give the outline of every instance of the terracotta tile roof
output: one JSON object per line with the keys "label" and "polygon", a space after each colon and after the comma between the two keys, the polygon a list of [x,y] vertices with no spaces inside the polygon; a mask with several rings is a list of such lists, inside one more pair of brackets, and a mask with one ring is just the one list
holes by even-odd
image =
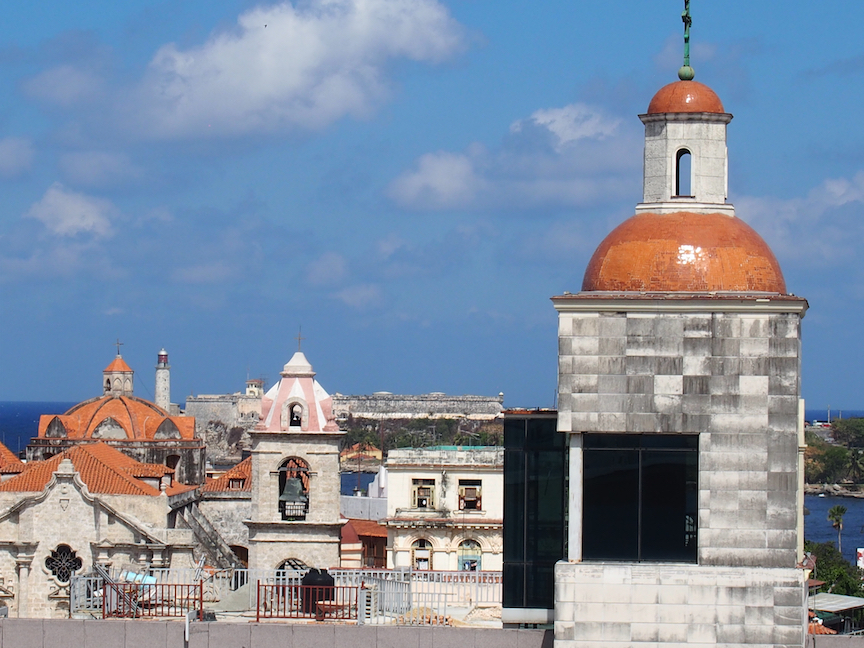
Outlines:
{"label": "terracotta tile roof", "polygon": [[[73,407],[63,415],[41,415],[38,433],[39,438],[63,436],[72,439],[85,439],[94,438],[94,434],[102,423],[110,418],[125,432],[128,439],[135,440],[157,440],[157,438],[176,438],[177,433],[181,439],[195,439],[195,417],[170,416],[168,412],[149,401],[133,396],[115,396],[107,395],[85,401]],[[48,427],[56,420],[64,427],[60,434]]]}
{"label": "terracotta tile roof", "polygon": [[132,370],[119,354],[104,370],[104,372],[132,372]]}
{"label": "terracotta tile roof", "polygon": [[349,522],[358,536],[375,537],[387,538],[387,529],[376,521],[372,520],[349,519]]}
{"label": "terracotta tile roof", "polygon": [[[252,488],[251,467],[251,457],[248,457],[217,478],[207,482],[201,491],[206,492],[251,492]],[[231,487],[231,480],[243,480],[241,488]]]}
{"label": "terracotta tile roof", "polygon": [[0,471],[7,472],[3,469],[9,467],[13,469],[8,472],[18,472],[18,468],[24,466],[23,462],[3,444],[0,442]]}
{"label": "terracotta tile roof", "polygon": [[340,539],[342,544],[359,544],[361,541],[356,531],[353,527],[351,520],[347,520],[340,530]]}
{"label": "terracotta tile roof", "polygon": [[819,622],[811,621],[809,624],[808,633],[815,635],[833,635],[837,634],[837,631],[826,627]]}
{"label": "terracotta tile roof", "polygon": [[[160,477],[174,473],[172,469],[156,464],[143,464],[102,442],[76,446],[47,460],[27,463],[22,473],[0,484],[0,492],[42,492],[63,459],[67,458],[71,461],[91,493],[160,496],[160,490],[148,484],[135,476]],[[184,491],[190,488],[183,485],[168,488],[169,495]]]}

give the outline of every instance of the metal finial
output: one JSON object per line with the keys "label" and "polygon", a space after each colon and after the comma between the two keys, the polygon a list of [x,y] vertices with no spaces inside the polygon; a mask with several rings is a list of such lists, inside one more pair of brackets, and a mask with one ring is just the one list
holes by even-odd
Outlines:
{"label": "metal finial", "polygon": [[120,342],[119,337],[115,343],[116,348],[117,346],[117,355],[118,357],[121,355],[120,350],[120,346],[124,345],[124,343]]}
{"label": "metal finial", "polygon": [[695,77],[695,73],[693,69],[690,65],[690,30],[692,23],[692,18],[690,12],[690,0],[684,0],[684,10],[682,13],[682,20],[684,24],[684,50],[683,65],[678,72],[679,79],[689,81]]}
{"label": "metal finial", "polygon": [[295,338],[298,342],[298,351],[302,351],[302,340],[307,339],[302,336],[302,326],[299,327],[298,336]]}

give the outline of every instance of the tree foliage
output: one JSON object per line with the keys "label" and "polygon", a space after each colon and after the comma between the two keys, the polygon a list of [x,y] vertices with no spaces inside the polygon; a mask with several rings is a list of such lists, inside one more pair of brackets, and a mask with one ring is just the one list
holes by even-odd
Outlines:
{"label": "tree foliage", "polygon": [[853,417],[855,418],[837,419],[832,424],[832,436],[836,442],[849,448],[856,447],[864,447],[864,418]]}
{"label": "tree foliage", "polygon": [[862,575],[861,571],[843,558],[833,542],[821,543],[815,543],[805,540],[805,551],[816,556],[816,568],[811,577],[826,582],[819,591],[851,596],[864,596],[864,584],[861,579]]}

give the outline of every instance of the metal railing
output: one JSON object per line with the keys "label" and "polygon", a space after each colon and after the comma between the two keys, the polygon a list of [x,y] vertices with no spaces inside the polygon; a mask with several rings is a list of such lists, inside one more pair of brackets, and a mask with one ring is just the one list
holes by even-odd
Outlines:
{"label": "metal railing", "polygon": [[[369,623],[395,622],[401,617],[415,625],[413,617],[404,616],[412,609],[427,608],[446,618],[452,608],[470,608],[477,605],[501,605],[501,572],[421,571],[406,569],[331,569],[335,587],[353,587],[368,590],[355,604],[364,605]],[[70,606],[73,614],[101,614],[106,580],[120,582],[127,580],[142,582],[145,575],[148,583],[164,585],[183,585],[197,582],[202,586],[201,598],[209,610],[257,610],[259,606],[258,585],[299,587],[305,572],[293,570],[238,569],[153,568],[139,573],[100,569],[101,573],[93,572],[72,577],[70,585]],[[229,603],[236,607],[224,607]]]}
{"label": "metal railing", "polygon": [[330,620],[356,620],[358,613],[357,601],[358,587],[301,585],[266,584],[259,582],[257,588],[256,620],[259,621],[263,618],[308,619],[313,618],[319,621]]}
{"label": "metal railing", "polygon": [[102,609],[103,618],[183,617],[190,611],[198,611],[199,618],[203,618],[203,582],[195,584],[107,582],[103,584]]}

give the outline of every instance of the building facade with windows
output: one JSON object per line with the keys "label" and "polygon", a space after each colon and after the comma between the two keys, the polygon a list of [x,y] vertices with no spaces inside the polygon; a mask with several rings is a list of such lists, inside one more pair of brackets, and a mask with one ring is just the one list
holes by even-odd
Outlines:
{"label": "building facade with windows", "polygon": [[431,447],[427,448],[406,448],[390,450],[386,464],[388,484],[387,513],[387,568],[410,567],[417,570],[464,570],[469,571],[502,570],[503,484],[503,447]]}
{"label": "building facade with windows", "polygon": [[709,644],[729,646],[803,646],[806,623],[805,574],[797,565],[803,556],[803,402],[800,398],[801,324],[808,302],[788,292],[780,267],[769,247],[726,201],[727,168],[726,127],[732,118],[711,88],[694,81],[692,75],[660,89],[641,118],[645,126],[644,196],[634,216],[613,230],[599,246],[586,269],[581,292],[552,298],[559,317],[558,431],[566,435],[569,450],[568,555],[555,570],[555,647]]}

